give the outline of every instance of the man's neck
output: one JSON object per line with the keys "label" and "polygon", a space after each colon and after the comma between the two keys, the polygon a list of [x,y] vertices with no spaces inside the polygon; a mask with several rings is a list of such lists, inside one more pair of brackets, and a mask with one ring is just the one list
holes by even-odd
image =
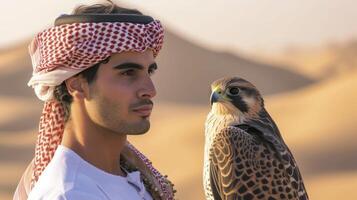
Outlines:
{"label": "man's neck", "polygon": [[126,143],[127,136],[124,134],[117,134],[105,129],[101,127],[90,125],[85,125],[71,121],[66,124],[63,136],[62,142],[61,144],[71,149],[75,152],[85,160],[98,168],[111,174],[125,176],[125,173],[121,170],[120,165],[120,154]]}

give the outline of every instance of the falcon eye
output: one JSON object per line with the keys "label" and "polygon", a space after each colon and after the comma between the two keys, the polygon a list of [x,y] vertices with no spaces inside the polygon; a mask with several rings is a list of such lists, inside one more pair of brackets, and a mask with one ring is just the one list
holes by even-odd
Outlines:
{"label": "falcon eye", "polygon": [[233,96],[237,96],[238,95],[240,91],[238,87],[232,87],[228,89],[228,94]]}

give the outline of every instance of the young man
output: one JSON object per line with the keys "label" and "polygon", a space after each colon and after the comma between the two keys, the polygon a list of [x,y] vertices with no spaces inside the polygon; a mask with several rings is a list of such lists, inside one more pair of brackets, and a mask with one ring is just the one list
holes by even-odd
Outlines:
{"label": "young man", "polygon": [[88,200],[111,199],[173,199],[172,184],[154,168],[149,160],[127,141],[127,135],[136,135],[148,132],[150,125],[149,117],[153,106],[152,99],[156,93],[151,77],[157,68],[155,58],[163,44],[163,29],[159,21],[143,15],[139,11],[122,8],[111,3],[80,7],[75,10],[73,15],[64,15],[55,20],[55,26],[38,34],[29,47],[34,69],[33,76],[29,82],[30,86],[34,87],[36,94],[45,104],[39,127],[39,133],[34,159],[25,172],[15,192],[14,199],[62,199],[75,200],[84,199]]}

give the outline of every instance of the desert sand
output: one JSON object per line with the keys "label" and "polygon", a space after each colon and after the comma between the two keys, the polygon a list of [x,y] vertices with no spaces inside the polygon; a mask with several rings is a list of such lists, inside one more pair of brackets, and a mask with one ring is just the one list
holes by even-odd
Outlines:
{"label": "desert sand", "polygon": [[313,46],[305,47],[306,46],[298,47],[293,47],[287,48],[283,51],[279,53],[275,53],[257,54],[253,56],[257,59],[267,63],[277,64],[291,70],[305,75],[306,76],[315,80],[319,80],[333,77],[337,74],[343,74],[357,68],[357,60],[356,56],[357,52],[357,39],[353,40],[350,40],[338,43],[335,42],[322,45]]}

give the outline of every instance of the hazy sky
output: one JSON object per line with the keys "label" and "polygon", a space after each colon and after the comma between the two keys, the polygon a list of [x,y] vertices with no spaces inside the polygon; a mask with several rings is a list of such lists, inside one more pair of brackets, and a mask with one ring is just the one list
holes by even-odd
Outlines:
{"label": "hazy sky", "polygon": [[[129,3],[129,7],[136,7],[145,13],[156,16],[167,26],[187,38],[204,45],[215,47],[248,52],[263,51],[273,51],[294,45],[302,46],[306,45],[313,46],[334,41],[344,41],[357,37],[357,0],[290,0],[286,1],[280,0],[204,0],[123,0],[118,2]],[[63,13],[69,13],[76,4],[84,3],[99,2],[91,0],[37,0],[33,1],[25,0],[7,0],[1,2],[2,10],[0,20],[0,48],[10,45],[15,41],[30,37],[35,33],[51,25],[56,17]]]}

